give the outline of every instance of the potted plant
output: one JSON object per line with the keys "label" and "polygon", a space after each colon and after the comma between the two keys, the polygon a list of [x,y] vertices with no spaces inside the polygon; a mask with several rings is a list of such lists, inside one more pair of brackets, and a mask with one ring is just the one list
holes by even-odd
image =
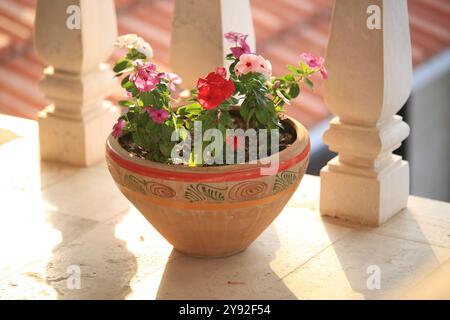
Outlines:
{"label": "potted plant", "polygon": [[224,35],[232,44],[231,53],[226,57],[230,64],[228,71],[222,66],[199,80],[195,89],[178,93],[177,87],[182,80],[173,73],[160,72],[150,60],[152,53],[151,46],[135,35],[120,36],[116,44],[127,49],[125,57],[116,63],[114,69],[117,76],[122,77],[121,85],[125,89],[127,99],[119,102],[128,109],[114,126],[106,145],[106,157],[109,170],[119,189],[147,219],[177,250],[190,255],[220,257],[231,255],[245,249],[265,230],[281,211],[297,188],[307,168],[310,148],[308,134],[305,128],[295,120],[283,114],[284,106],[300,94],[300,82],[312,86],[311,76],[319,71],[325,79],[326,75],[322,57],[318,59],[310,54],[300,55],[304,61],[295,66],[288,66],[289,73],[280,77],[272,77],[272,68],[269,61],[253,53],[246,42],[247,35],[233,32]]}

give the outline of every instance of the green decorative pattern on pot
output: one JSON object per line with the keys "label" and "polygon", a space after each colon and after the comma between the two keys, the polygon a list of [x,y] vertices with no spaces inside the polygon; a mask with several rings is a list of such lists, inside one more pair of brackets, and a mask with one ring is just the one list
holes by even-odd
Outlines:
{"label": "green decorative pattern on pot", "polygon": [[296,172],[290,171],[285,171],[276,175],[275,182],[273,188],[273,192],[276,193],[280,192],[284,190],[290,186],[296,181],[298,177]]}
{"label": "green decorative pattern on pot", "polygon": [[192,202],[205,201],[205,200],[224,201],[225,199],[224,193],[229,187],[223,188],[219,188],[204,184],[198,184],[194,185],[190,184],[185,192],[184,197]]}
{"label": "green decorative pattern on pot", "polygon": [[176,192],[171,188],[163,184],[156,182],[148,181],[143,178],[139,178],[131,174],[126,174],[124,177],[123,184],[132,190],[146,195],[149,194],[159,197],[164,198],[172,198],[176,196]]}

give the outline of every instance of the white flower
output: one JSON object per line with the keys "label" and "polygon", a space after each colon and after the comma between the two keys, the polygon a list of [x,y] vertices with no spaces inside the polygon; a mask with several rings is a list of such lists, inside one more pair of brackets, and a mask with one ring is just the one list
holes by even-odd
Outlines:
{"label": "white flower", "polygon": [[152,58],[153,56],[153,50],[150,44],[146,42],[141,38],[135,34],[126,34],[128,35],[119,36],[117,39],[115,44],[120,48],[135,49],[146,56],[148,58]]}
{"label": "white flower", "polygon": [[135,46],[136,50],[143,54],[148,58],[152,58],[153,56],[153,50],[149,43],[145,42],[143,39],[139,39],[135,42]]}
{"label": "white flower", "polygon": [[124,35],[117,37],[115,45],[121,48],[128,48],[130,44],[131,45],[133,44],[140,38],[135,34],[127,34],[125,35]]}

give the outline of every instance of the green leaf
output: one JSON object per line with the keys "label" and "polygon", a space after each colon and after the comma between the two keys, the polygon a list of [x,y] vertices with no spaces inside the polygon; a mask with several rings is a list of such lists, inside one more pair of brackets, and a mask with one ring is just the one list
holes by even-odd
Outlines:
{"label": "green leaf", "polygon": [[236,59],[232,53],[226,55],[226,60],[228,60],[232,61],[236,60]]}
{"label": "green leaf", "polygon": [[170,141],[164,140],[166,141],[162,141],[159,145],[159,149],[162,154],[167,158],[171,156],[171,152],[173,147],[173,143],[169,140]]}
{"label": "green leaf", "polygon": [[132,133],[133,142],[137,144],[138,145],[143,147],[145,143],[143,137],[143,136],[139,130]]}
{"label": "green leaf", "polygon": [[116,73],[118,73],[126,69],[127,68],[132,66],[132,62],[129,60],[125,58],[116,62],[115,67],[114,65],[113,71]]}
{"label": "green leaf", "polygon": [[183,141],[187,139],[188,135],[189,132],[184,128],[180,128],[179,131],[179,135],[181,140],[183,140]]}
{"label": "green leaf", "polygon": [[135,102],[131,100],[122,100],[118,101],[118,103],[120,106],[127,107],[134,106]]}
{"label": "green leaf", "polygon": [[265,108],[257,108],[256,111],[256,117],[258,121],[259,122],[264,125],[267,125],[269,121],[270,116],[269,111]]}
{"label": "green leaf", "polygon": [[248,105],[247,100],[245,100],[243,104],[241,106],[239,112],[240,110],[240,114],[244,120],[247,120],[249,116],[250,109]]}
{"label": "green leaf", "polygon": [[286,76],[285,74],[284,80],[289,81],[287,82],[291,82],[295,81],[295,78],[293,74],[287,74]]}
{"label": "green leaf", "polygon": [[229,68],[229,72],[232,78],[235,78],[236,76],[235,71],[235,67],[239,61],[237,58],[230,66]]}
{"label": "green leaf", "polygon": [[150,133],[151,132],[156,128],[157,124],[156,124],[152,121],[148,121],[146,124],[145,129],[148,130],[146,131]]}
{"label": "green leaf", "polygon": [[132,60],[142,59],[146,59],[146,55],[140,52],[134,48],[132,48],[128,53],[126,56],[127,59]]}
{"label": "green leaf", "polygon": [[158,95],[155,91],[151,91],[149,92],[142,92],[140,97],[142,101],[144,106],[152,106],[157,108],[161,108],[162,106],[162,101],[156,96]]}
{"label": "green leaf", "polygon": [[228,111],[222,111],[220,118],[220,122],[225,126],[231,122],[231,117]]}
{"label": "green leaf", "polygon": [[312,88],[314,87],[314,83],[308,78],[304,78],[304,81],[308,87]]}
{"label": "green leaf", "polygon": [[255,95],[255,100],[258,108],[259,107],[267,107],[269,102],[269,100],[267,99],[265,94],[262,94],[258,93],[256,94]]}
{"label": "green leaf", "polygon": [[306,64],[303,62],[300,63],[300,68],[299,70],[302,75],[308,75],[312,73],[312,71],[310,67]]}
{"label": "green leaf", "polygon": [[298,84],[299,83],[292,83],[289,88],[289,94],[292,99],[297,98],[300,93],[300,88]]}
{"label": "green leaf", "polygon": [[195,102],[186,106],[185,107],[186,111],[190,113],[196,112],[200,111],[201,112],[203,108],[202,107],[199,102]]}
{"label": "green leaf", "polygon": [[121,82],[121,86],[125,88],[124,86],[128,83],[130,82],[131,83],[129,79],[130,78],[129,75],[125,77],[124,77]]}
{"label": "green leaf", "polygon": [[272,123],[276,125],[275,126],[279,127],[280,129],[284,129],[284,127],[280,121],[278,117],[273,117],[272,119]]}
{"label": "green leaf", "polygon": [[178,114],[184,116],[192,116],[199,115],[203,110],[202,106],[197,102],[193,102],[193,103],[183,106],[179,107],[176,112]]}
{"label": "green leaf", "polygon": [[248,118],[246,122],[247,122],[247,127],[250,127],[250,123],[256,111],[256,109],[255,108],[251,108],[249,112]]}
{"label": "green leaf", "polygon": [[299,74],[300,74],[299,70],[295,67],[291,65],[287,65],[287,68],[293,73],[298,75]]}
{"label": "green leaf", "polygon": [[133,97],[135,97],[139,94],[139,90],[134,86],[134,82],[131,87],[126,89],[127,91],[131,93]]}

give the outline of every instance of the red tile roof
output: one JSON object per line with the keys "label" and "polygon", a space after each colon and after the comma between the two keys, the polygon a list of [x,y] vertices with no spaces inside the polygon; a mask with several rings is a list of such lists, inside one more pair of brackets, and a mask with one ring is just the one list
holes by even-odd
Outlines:
{"label": "red tile roof", "polygon": [[[276,1],[258,0],[251,0],[255,27],[258,52],[271,60],[275,75],[284,72],[286,64],[296,62],[301,52],[308,51],[318,55],[325,55],[332,5],[332,0],[280,0]],[[36,118],[37,112],[49,103],[38,89],[36,85],[42,74],[43,65],[34,52],[32,35],[36,0],[0,0],[0,113],[6,113],[28,118]],[[138,33],[154,47],[156,62],[165,69],[169,69],[169,51],[173,0],[115,0],[118,14],[119,33]],[[450,0],[408,0],[409,6],[414,65],[419,65],[450,46]],[[292,114],[308,127],[314,126],[329,115],[321,97],[322,91],[320,83],[314,91],[305,90],[289,109],[288,113]]]}

